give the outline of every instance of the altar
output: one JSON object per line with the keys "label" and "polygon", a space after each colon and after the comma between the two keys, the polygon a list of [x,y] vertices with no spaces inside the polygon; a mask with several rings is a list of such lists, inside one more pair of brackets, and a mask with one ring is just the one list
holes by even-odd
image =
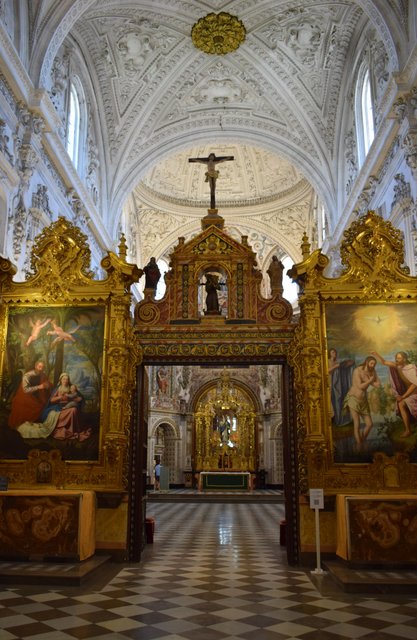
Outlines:
{"label": "altar", "polygon": [[244,472],[204,471],[199,473],[199,480],[198,485],[199,491],[209,490],[228,491],[233,490],[248,491],[252,491],[252,480],[250,472]]}
{"label": "altar", "polygon": [[251,474],[256,472],[257,445],[255,434],[256,413],[253,401],[247,390],[231,379],[230,372],[224,369],[218,381],[214,381],[204,392],[200,398],[194,417],[195,433],[195,443],[194,468],[199,475],[199,490],[211,489],[216,490],[231,490],[235,489],[247,491],[251,489]]}

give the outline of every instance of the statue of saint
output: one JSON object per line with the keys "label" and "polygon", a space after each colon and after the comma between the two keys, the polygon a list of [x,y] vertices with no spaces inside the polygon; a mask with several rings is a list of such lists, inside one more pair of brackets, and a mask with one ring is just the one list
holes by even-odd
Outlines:
{"label": "statue of saint", "polygon": [[155,257],[151,257],[149,263],[145,266],[143,270],[145,274],[145,289],[151,289],[156,290],[158,282],[161,276],[161,274],[155,259]]}
{"label": "statue of saint", "polygon": [[207,294],[206,299],[206,314],[220,314],[219,302],[218,297],[217,291],[220,290],[220,285],[218,276],[214,274],[208,273],[206,277],[205,289]]}
{"label": "statue of saint", "polygon": [[267,272],[270,278],[271,290],[272,295],[275,295],[277,293],[283,293],[283,284],[282,280],[284,267],[283,263],[274,255],[271,262]]}

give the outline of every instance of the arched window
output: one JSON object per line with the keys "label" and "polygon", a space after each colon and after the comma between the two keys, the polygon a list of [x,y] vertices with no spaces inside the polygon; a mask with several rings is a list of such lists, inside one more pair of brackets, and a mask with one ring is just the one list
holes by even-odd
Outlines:
{"label": "arched window", "polygon": [[363,134],[365,155],[367,154],[374,138],[374,118],[369,74],[369,70],[367,70],[364,77],[361,95],[361,109],[363,130]]}
{"label": "arched window", "polygon": [[84,96],[81,85],[76,77],[71,82],[70,86],[68,106],[66,146],[68,153],[75,167],[79,170],[82,160],[81,153],[83,140],[85,136],[86,124],[86,112]]}
{"label": "arched window", "polygon": [[356,107],[355,111],[358,145],[358,149],[359,163],[362,165],[371,146],[375,135],[374,122],[373,95],[369,71],[368,66],[362,65],[359,73],[356,91]]}
{"label": "arched window", "polygon": [[297,284],[291,280],[287,274],[287,271],[293,267],[294,263],[289,256],[286,256],[280,260],[284,266],[283,275],[283,297],[287,300],[293,305],[297,302],[298,298],[299,288]]}

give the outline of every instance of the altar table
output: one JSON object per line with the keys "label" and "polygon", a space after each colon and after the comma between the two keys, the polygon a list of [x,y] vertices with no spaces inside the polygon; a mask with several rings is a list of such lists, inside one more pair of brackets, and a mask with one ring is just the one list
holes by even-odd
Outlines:
{"label": "altar table", "polygon": [[204,471],[199,473],[199,490],[244,490],[248,491],[252,489],[251,476],[251,472],[222,472],[210,471],[206,472]]}
{"label": "altar table", "polygon": [[357,495],[339,494],[336,497],[337,530],[337,544],[336,555],[352,563],[367,565],[417,565],[417,494],[361,494]]}
{"label": "altar table", "polygon": [[64,559],[83,560],[93,555],[95,551],[95,514],[96,510],[95,491],[54,490],[35,490],[14,490],[0,491],[0,557],[19,559]]}

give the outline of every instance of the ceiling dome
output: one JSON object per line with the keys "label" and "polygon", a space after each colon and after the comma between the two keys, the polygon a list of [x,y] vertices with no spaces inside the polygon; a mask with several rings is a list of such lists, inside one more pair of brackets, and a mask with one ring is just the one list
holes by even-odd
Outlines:
{"label": "ceiling dome", "polygon": [[137,188],[149,197],[153,196],[158,200],[164,200],[192,205],[194,203],[196,207],[209,206],[209,187],[205,179],[206,167],[204,163],[189,163],[189,158],[207,158],[211,152],[218,156],[234,156],[234,160],[220,163],[215,167],[220,171],[216,184],[216,205],[224,207],[249,206],[275,200],[290,194],[294,195],[305,186],[305,180],[302,174],[289,162],[273,153],[261,148],[239,144],[222,144],[200,145],[175,154],[161,161],[149,171]]}

